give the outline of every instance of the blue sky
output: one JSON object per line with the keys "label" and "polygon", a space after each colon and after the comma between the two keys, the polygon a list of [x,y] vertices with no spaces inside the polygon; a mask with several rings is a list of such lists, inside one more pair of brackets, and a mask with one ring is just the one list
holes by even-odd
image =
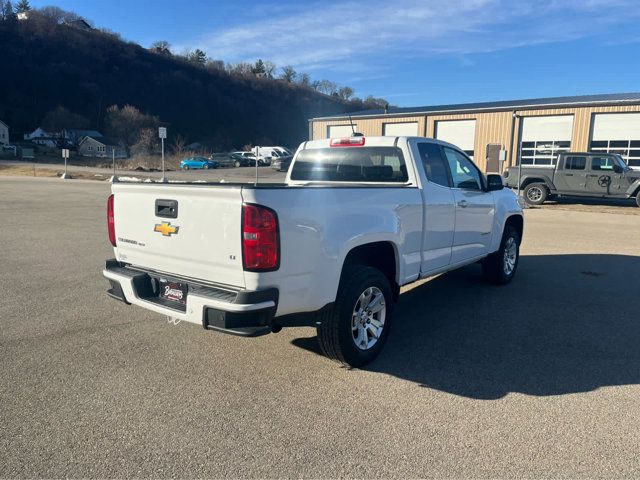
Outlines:
{"label": "blue sky", "polygon": [[270,59],[280,66],[289,64],[317,79],[325,78],[354,88],[359,96],[380,96],[399,106],[411,106],[570,95],[640,91],[640,5],[638,0],[444,0],[292,1],[118,0],[29,0],[34,8],[52,4],[90,18],[97,26],[109,28],[144,46],[149,46],[154,40],[168,40],[177,52],[201,47],[212,58],[231,62]]}

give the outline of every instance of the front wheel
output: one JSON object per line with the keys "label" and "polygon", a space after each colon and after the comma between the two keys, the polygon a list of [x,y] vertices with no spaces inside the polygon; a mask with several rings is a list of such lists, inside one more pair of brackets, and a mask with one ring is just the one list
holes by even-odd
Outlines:
{"label": "front wheel", "polygon": [[210,168],[208,164],[205,164],[203,167],[203,168],[208,170]]}
{"label": "front wheel", "polygon": [[375,268],[364,266],[353,266],[344,272],[336,301],[332,307],[322,314],[317,331],[319,344],[324,355],[333,360],[351,367],[360,367],[372,361],[381,351],[389,333],[391,317],[390,316],[393,305],[393,297],[389,281],[385,275]]}
{"label": "front wheel", "polygon": [[519,260],[519,253],[520,237],[517,230],[511,226],[506,226],[504,231],[499,250],[485,258],[482,263],[483,273],[486,279],[490,282],[495,284],[502,285],[509,283],[515,275]]}
{"label": "front wheel", "polygon": [[182,168],[185,170],[189,170],[189,166],[188,165],[184,165]]}
{"label": "front wheel", "polygon": [[526,202],[531,205],[539,205],[543,204],[546,200],[549,194],[547,187],[541,183],[533,183],[526,186],[524,190],[524,197]]}
{"label": "front wheel", "polygon": [[640,190],[639,190],[636,196],[636,202],[638,207],[640,207]]}
{"label": "front wheel", "polygon": [[239,168],[241,165],[242,164],[238,161],[235,161],[234,163],[234,167]]}

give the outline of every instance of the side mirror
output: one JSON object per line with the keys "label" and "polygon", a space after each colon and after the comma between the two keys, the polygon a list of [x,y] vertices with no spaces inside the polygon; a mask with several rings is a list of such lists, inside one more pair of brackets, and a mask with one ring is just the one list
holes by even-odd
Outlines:
{"label": "side mirror", "polygon": [[496,191],[504,189],[504,184],[502,176],[498,174],[487,174],[487,186],[486,191]]}
{"label": "side mirror", "polygon": [[619,164],[615,163],[613,165],[613,169],[615,173],[623,173],[624,170],[623,169]]}

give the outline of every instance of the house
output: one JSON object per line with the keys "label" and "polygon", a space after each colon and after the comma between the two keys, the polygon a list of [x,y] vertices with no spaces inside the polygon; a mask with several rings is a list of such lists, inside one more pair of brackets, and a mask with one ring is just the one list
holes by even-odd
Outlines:
{"label": "house", "polygon": [[87,31],[93,30],[93,28],[88,22],[81,18],[67,22],[65,22],[67,25]]}
{"label": "house", "polygon": [[9,128],[7,124],[6,124],[2,121],[0,121],[0,144],[9,144]]}
{"label": "house", "polygon": [[24,140],[28,140],[33,143],[51,148],[54,148],[58,146],[59,140],[63,138],[62,134],[55,132],[49,132],[45,130],[41,127],[39,127],[31,133],[24,134]]}
{"label": "house", "polygon": [[72,145],[77,146],[82,138],[85,136],[96,137],[103,137],[103,134],[95,130],[74,129],[70,129],[65,132],[65,137]]}
{"label": "house", "polygon": [[18,12],[16,15],[17,20],[23,21],[28,19],[29,17],[29,13],[25,11],[26,12]]}
{"label": "house", "polygon": [[78,144],[78,153],[80,156],[91,157],[100,157],[111,158],[114,153],[116,158],[127,158],[127,151],[122,142],[102,136],[83,136]]}

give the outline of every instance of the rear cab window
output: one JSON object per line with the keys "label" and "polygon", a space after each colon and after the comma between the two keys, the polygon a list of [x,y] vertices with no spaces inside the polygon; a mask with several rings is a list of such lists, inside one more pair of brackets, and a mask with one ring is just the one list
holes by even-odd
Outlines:
{"label": "rear cab window", "polygon": [[300,151],[294,163],[290,176],[291,180],[298,181],[365,182],[404,183],[408,181],[407,166],[401,148],[392,146],[337,147],[317,148]]}

